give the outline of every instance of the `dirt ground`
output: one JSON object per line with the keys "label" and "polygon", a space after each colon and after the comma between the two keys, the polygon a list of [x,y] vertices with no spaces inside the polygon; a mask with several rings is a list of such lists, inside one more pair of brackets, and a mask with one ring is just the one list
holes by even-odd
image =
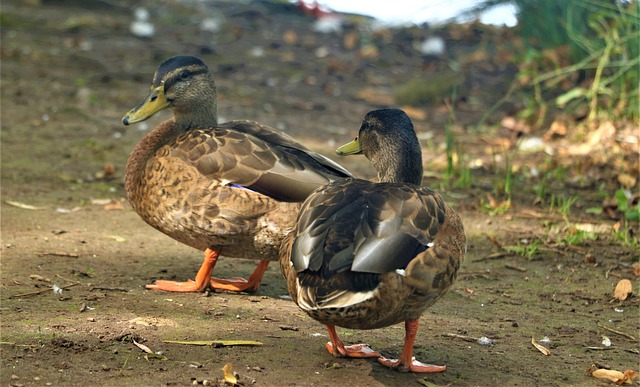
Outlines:
{"label": "dirt ground", "polygon": [[[547,203],[535,206],[535,178],[524,173],[533,165],[544,165],[540,154],[515,154],[513,206],[504,214],[490,214],[482,208],[503,177],[495,157],[485,150],[497,139],[512,140],[501,128],[480,133],[470,127],[496,100],[513,73],[506,67],[471,66],[466,77],[469,97],[457,113],[456,139],[467,160],[483,160],[483,168],[472,169],[473,183],[467,188],[452,188],[441,180],[446,109],[439,104],[411,111],[425,149],[426,184],[440,190],[463,218],[469,241],[468,253],[452,291],[423,315],[414,355],[422,361],[449,366],[445,373],[429,375],[403,374],[384,368],[374,361],[332,358],[323,347],[328,338],[325,328],[305,315],[286,297],[287,291],[277,265],[272,263],[257,294],[171,294],[143,289],[155,279],[192,279],[201,262],[202,254],[169,239],[142,222],[126,202],[122,185],[123,171],[129,152],[146,132],[170,114],[163,111],[147,123],[125,128],[119,119],[144,97],[157,64],[173,54],[200,55],[210,66],[218,82],[220,120],[251,119],[280,128],[362,176],[372,177],[365,158],[336,158],[332,150],[353,138],[364,114],[373,108],[390,104],[393,87],[429,70],[424,59],[401,42],[415,37],[416,29],[396,32],[376,57],[349,47],[341,34],[322,35],[308,28],[313,20],[291,7],[267,3],[135,2],[149,7],[156,31],[152,38],[138,38],[128,30],[134,15],[128,1],[4,1],[1,8],[2,151],[0,384],[5,386],[80,385],[162,385],[223,384],[222,366],[231,362],[243,385],[463,386],[602,385],[613,384],[590,376],[588,368],[639,369],[640,301],[635,295],[623,301],[613,300],[614,287],[623,277],[631,280],[636,292],[639,284],[632,270],[638,259],[637,245],[619,243],[609,230],[620,220],[601,215],[589,215],[585,209],[598,206],[617,189],[615,175],[621,163],[566,167],[566,174],[549,182],[549,194],[570,194],[580,198],[566,220]],[[388,356],[399,356],[405,330],[399,325],[372,331],[337,330],[345,342],[365,342]],[[254,261],[222,259],[215,268],[217,277],[247,276],[254,268]],[[574,244],[557,242],[570,225],[588,224],[600,227],[596,237]],[[262,346],[201,346],[167,343],[173,341],[255,340]],[[452,54],[472,50],[479,41],[452,41]],[[533,240],[544,241],[529,258],[515,252],[515,247],[530,246]],[[222,24],[216,33],[201,28],[201,21],[210,16]],[[532,336],[552,353],[547,357],[532,345]],[[553,147],[567,145],[560,139],[546,143]],[[481,337],[490,338],[492,346],[477,343]],[[148,346],[153,353],[147,354],[133,342]],[[615,160],[629,160],[628,155],[618,152]],[[637,146],[630,156],[637,164]]]}

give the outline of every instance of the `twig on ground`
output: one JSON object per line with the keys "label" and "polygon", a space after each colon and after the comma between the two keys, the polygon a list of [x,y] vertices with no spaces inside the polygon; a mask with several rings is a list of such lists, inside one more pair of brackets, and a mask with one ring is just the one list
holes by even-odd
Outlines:
{"label": "twig on ground", "polygon": [[627,338],[633,341],[637,341],[637,339],[633,336],[629,334],[616,330],[613,329],[600,324],[597,324],[597,326],[608,331],[619,335]]}
{"label": "twig on ground", "polygon": [[510,264],[505,264],[505,268],[512,269],[510,270],[515,270],[521,272],[525,272],[528,270],[525,268],[520,267]]}
{"label": "twig on ground", "polygon": [[[23,293],[10,296],[8,298],[12,298],[27,297],[42,294],[47,292],[51,292],[52,290],[51,288],[47,288],[42,290],[38,291]],[[58,288],[61,289],[67,289],[81,284],[78,282],[70,284]]]}
{"label": "twig on ground", "polygon": [[93,286],[88,290],[92,291],[97,290],[111,291],[115,291],[128,292],[129,290],[129,289],[118,287],[109,287],[97,286]]}
{"label": "twig on ground", "polygon": [[56,278],[57,277],[71,283],[77,283],[79,284],[80,282],[66,278],[58,274],[56,274]]}
{"label": "twig on ground", "polygon": [[480,262],[488,260],[500,259],[506,257],[510,255],[510,253],[504,252],[498,252],[489,255],[472,261],[473,262]]}
{"label": "twig on ground", "polygon": [[51,256],[66,257],[77,258],[80,256],[79,255],[74,253],[58,252],[41,252],[36,254],[39,256]]}
{"label": "twig on ground", "polygon": [[478,340],[478,338],[470,337],[472,336],[463,335],[451,333],[446,333],[445,336],[450,337],[457,338],[470,342],[477,342]]}

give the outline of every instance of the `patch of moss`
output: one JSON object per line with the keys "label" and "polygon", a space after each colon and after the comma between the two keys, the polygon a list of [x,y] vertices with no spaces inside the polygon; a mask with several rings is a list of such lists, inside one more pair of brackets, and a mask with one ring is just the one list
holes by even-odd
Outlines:
{"label": "patch of moss", "polygon": [[3,27],[20,28],[32,27],[37,25],[37,21],[29,19],[12,14],[8,14],[5,12],[0,12],[0,23]]}
{"label": "patch of moss", "polygon": [[464,76],[460,73],[452,71],[441,73],[417,77],[397,87],[394,93],[394,99],[399,105],[422,106],[439,102],[449,95],[454,88],[461,85],[464,81]]}

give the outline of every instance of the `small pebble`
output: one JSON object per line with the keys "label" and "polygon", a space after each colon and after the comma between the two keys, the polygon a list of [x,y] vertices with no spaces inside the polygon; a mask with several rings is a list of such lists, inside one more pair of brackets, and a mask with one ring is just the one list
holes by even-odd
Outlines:
{"label": "small pebble", "polygon": [[488,346],[493,346],[494,344],[492,340],[490,338],[486,337],[480,337],[477,341],[478,344]]}

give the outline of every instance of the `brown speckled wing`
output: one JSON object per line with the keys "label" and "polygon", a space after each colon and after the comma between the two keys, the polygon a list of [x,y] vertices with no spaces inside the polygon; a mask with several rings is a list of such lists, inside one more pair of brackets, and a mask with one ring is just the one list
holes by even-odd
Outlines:
{"label": "brown speckled wing", "polygon": [[307,157],[309,157],[319,164],[314,167],[322,170],[327,169],[340,177],[350,177],[351,173],[334,161],[318,153],[311,151],[292,137],[282,132],[265,125],[250,121],[232,121],[219,126],[229,128],[239,132],[250,134],[268,143],[283,148],[288,148],[289,151],[294,153],[298,157],[304,154],[305,162],[313,164]]}
{"label": "brown speckled wing", "polygon": [[410,261],[430,246],[445,218],[445,205],[440,196],[430,189],[392,183],[372,183],[364,180],[352,179],[335,182],[319,190],[304,205],[301,211],[291,259],[297,272],[308,270],[312,272],[321,272],[324,278],[347,271],[380,274],[406,268]]}
{"label": "brown speckled wing", "polygon": [[[177,240],[188,245],[202,250],[212,246],[229,246],[236,245],[240,242],[252,243],[255,236],[263,227],[260,223],[261,218],[279,209],[279,201],[246,189],[236,188],[204,175],[191,163],[182,158],[174,155],[175,149],[166,147],[159,149],[147,165],[146,180],[144,187],[144,200],[138,205],[145,207],[138,211],[148,223]],[[239,256],[234,252],[225,250],[225,254],[231,256]],[[257,254],[251,251],[249,256]],[[252,247],[246,246],[247,251]]]}
{"label": "brown speckled wing", "polygon": [[296,143],[287,141],[284,136],[280,141],[291,146],[284,146],[277,143],[268,142],[251,134],[225,128],[211,128],[188,131],[166,146],[170,151],[170,155],[190,163],[204,176],[212,180],[217,180],[224,184],[235,184],[266,195],[280,201],[303,201],[315,189],[333,180],[349,176],[336,168],[331,160],[321,163],[306,150],[291,147]]}
{"label": "brown speckled wing", "polygon": [[[292,226],[300,204],[313,190],[335,179],[345,177],[330,162],[320,163],[303,149],[291,148],[296,144],[284,136],[278,140],[288,146],[270,143],[252,134],[250,128],[259,128],[257,124],[244,123],[245,131],[223,128],[194,129],[182,133],[154,148],[150,144],[154,142],[146,138],[138,146],[127,167],[126,187],[131,204],[145,221],[162,232],[185,244],[202,250],[214,246],[225,246],[224,254],[228,256],[274,259],[281,241],[287,231]],[[152,138],[166,136],[173,128],[170,121],[159,126]],[[275,132],[264,138],[277,137]]]}

